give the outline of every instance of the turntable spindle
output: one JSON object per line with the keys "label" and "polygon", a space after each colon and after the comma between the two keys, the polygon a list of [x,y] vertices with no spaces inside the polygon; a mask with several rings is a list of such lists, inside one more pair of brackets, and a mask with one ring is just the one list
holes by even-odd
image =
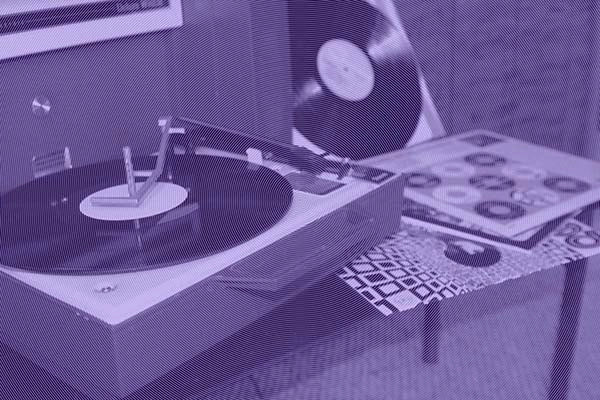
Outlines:
{"label": "turntable spindle", "polygon": [[130,197],[134,198],[136,195],[136,186],[134,173],[134,169],[132,161],[132,155],[131,148],[126,145],[123,149],[124,165],[125,163],[126,180]]}

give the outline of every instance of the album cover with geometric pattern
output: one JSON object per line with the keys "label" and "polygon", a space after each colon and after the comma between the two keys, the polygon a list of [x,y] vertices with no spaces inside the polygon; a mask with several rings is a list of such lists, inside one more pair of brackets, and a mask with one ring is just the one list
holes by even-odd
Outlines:
{"label": "album cover with geometric pattern", "polygon": [[434,299],[440,300],[456,296],[467,291],[463,286],[453,281],[445,275],[432,270],[427,270],[422,266],[418,256],[413,255],[408,251],[397,248],[389,249],[374,247],[368,252],[351,263],[338,272],[338,276],[380,311],[386,315],[399,311],[410,309],[422,303],[426,304]]}
{"label": "album cover with geometric pattern", "polygon": [[[513,236],[567,214],[600,199],[600,164],[595,162],[494,134],[477,132],[471,135],[461,135],[453,140],[454,148],[443,155],[436,148],[435,144],[428,146],[420,156],[430,162],[421,164],[416,168],[406,171],[406,197],[481,226],[505,236]],[[440,142],[442,149],[448,142]]]}
{"label": "album cover with geometric pattern", "polygon": [[422,303],[426,304],[435,299],[441,300],[503,282],[509,279],[516,279],[541,270],[600,254],[600,232],[574,218],[570,218],[534,247],[530,254],[499,247],[404,223],[403,229],[340,270],[338,276],[370,303],[385,315],[412,308]]}

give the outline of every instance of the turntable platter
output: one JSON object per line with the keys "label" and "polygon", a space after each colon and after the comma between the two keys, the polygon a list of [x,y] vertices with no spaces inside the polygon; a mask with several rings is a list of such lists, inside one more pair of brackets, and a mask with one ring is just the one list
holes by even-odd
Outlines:
{"label": "turntable platter", "polygon": [[[174,157],[169,175],[166,171],[161,181],[186,189],[185,200],[170,210],[138,219],[116,220],[98,219],[82,213],[80,205],[92,194],[124,183],[125,177],[122,159],[67,170],[32,181],[9,192],[0,198],[2,238],[0,260],[3,265],[45,273],[64,274],[102,274],[144,270],[176,264],[201,258],[226,250],[253,238],[271,227],[285,215],[291,204],[293,196],[292,187],[284,177],[266,167],[252,168],[244,161],[221,157],[187,155]],[[136,169],[153,170],[156,157],[133,158]]]}

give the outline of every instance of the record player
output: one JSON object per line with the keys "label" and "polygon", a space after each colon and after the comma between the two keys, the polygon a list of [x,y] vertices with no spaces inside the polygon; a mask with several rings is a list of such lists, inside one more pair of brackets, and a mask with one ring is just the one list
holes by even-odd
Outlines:
{"label": "record player", "polygon": [[[303,168],[259,157],[252,162],[228,152],[198,149],[191,155],[167,151],[155,157],[132,158],[133,174],[151,181],[153,172],[136,169],[148,162],[160,166],[161,155],[166,155],[163,171],[145,197],[140,208],[126,203],[137,201],[128,193],[126,183],[99,190],[86,177],[95,172],[106,182],[100,170],[124,172],[123,161],[78,168],[41,178],[2,197],[3,265],[1,272],[2,339],[78,388],[126,395],[240,329],[308,285],[374,245],[399,227],[401,215],[402,177],[373,166],[352,165],[342,179],[305,180]],[[228,198],[223,192],[213,198],[208,191],[237,184],[236,177],[242,177],[241,185],[246,191]],[[180,166],[203,168],[197,174],[210,178],[190,183],[180,172]],[[294,190],[285,175],[295,174],[300,178]],[[187,135],[199,134],[192,129],[164,128]],[[165,198],[175,198],[174,207],[164,211]],[[119,206],[87,204],[91,202],[126,202]],[[47,190],[56,183],[55,179],[62,180],[61,189]],[[178,199],[179,187],[183,189],[185,200]],[[140,194],[144,183],[134,182]],[[34,193],[39,194],[25,203],[24,198]],[[245,204],[226,204],[239,198]],[[105,217],[103,213],[112,206],[116,208]],[[262,209],[242,210],[262,204]],[[192,235],[203,239],[189,241]],[[327,189],[315,194],[326,183]],[[214,128],[199,128],[217,133]]]}
{"label": "record player", "polygon": [[[410,117],[380,136],[376,125],[370,133],[393,148],[404,147],[410,138],[429,138],[442,129],[404,33],[364,1],[349,2],[348,8],[337,13],[331,2],[312,2],[313,10],[293,11],[301,2],[291,0],[290,27],[303,20],[320,24],[318,16],[329,16],[340,25],[351,13],[377,41],[370,43],[344,28],[320,39],[324,65],[313,72],[321,78],[312,81],[303,73],[293,72],[298,89],[318,81],[322,86],[316,99],[299,92],[295,106],[295,145],[255,137],[187,118],[162,118],[159,122],[161,144],[156,154],[139,155],[124,147],[122,158],[60,171],[23,184],[2,196],[2,246],[0,274],[0,339],[79,390],[96,398],[124,397],[229,336],[395,232],[401,224],[404,178],[389,161],[369,161],[375,150],[372,143],[361,150],[347,144],[339,151],[330,137],[355,137],[365,133],[348,123],[334,127],[328,119],[315,118],[315,113],[335,109],[339,116],[379,114],[372,106],[384,102],[388,92],[375,85],[357,98],[331,75],[354,69],[353,55],[368,54],[375,74],[388,74],[394,71],[393,58],[404,80],[400,86],[410,89],[410,99],[394,109]],[[292,54],[319,58],[311,49],[296,48],[292,38]],[[298,145],[298,140],[311,142],[313,149]],[[327,137],[322,133],[335,127],[335,135]],[[350,57],[335,57],[341,51]],[[291,34],[299,41],[303,34]],[[376,52],[383,61],[378,66]]]}

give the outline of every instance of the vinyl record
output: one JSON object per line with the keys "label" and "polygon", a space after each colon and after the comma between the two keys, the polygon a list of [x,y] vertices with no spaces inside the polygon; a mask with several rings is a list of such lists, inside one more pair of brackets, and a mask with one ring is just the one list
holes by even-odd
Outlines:
{"label": "vinyl record", "polygon": [[473,177],[469,179],[469,184],[479,189],[495,191],[500,191],[509,189],[515,186],[515,181],[509,178],[502,176],[496,175],[487,174],[483,175],[478,175]]}
{"label": "vinyl record", "polygon": [[502,168],[501,172],[505,175],[514,179],[529,180],[539,180],[545,178],[548,172],[543,169],[532,166],[520,164],[515,165],[508,165]]}
{"label": "vinyl record", "polygon": [[473,188],[467,186],[457,185],[451,185],[447,186],[442,186],[434,189],[432,193],[433,197],[437,199],[448,203],[455,204],[469,204],[474,203],[481,198],[481,193],[477,190]]}
{"label": "vinyl record", "polygon": [[418,69],[411,46],[403,32],[399,31],[383,14],[363,0],[338,1],[334,0],[289,0],[290,31],[295,101],[294,108],[294,125],[311,142],[332,154],[358,160],[403,148],[413,135],[421,113],[421,95]]}
{"label": "vinyl record", "polygon": [[[285,215],[292,201],[293,193],[292,187],[284,177],[266,167],[250,168],[245,161],[219,157],[185,155],[174,157],[172,165],[156,192],[152,191],[145,202],[155,193],[175,187],[182,188],[188,194],[181,196],[180,190],[173,192],[179,205],[167,211],[158,208],[158,214],[131,220],[109,220],[118,212],[107,212],[110,218],[104,218],[102,209],[92,216],[83,213],[85,202],[91,195],[108,188],[119,188],[125,179],[123,160],[117,160],[68,170],[37,179],[7,193],[0,198],[2,235],[0,261],[3,265],[46,273],[67,274],[103,274],[150,269],[194,260],[229,249],[250,239],[270,228]],[[142,170],[154,169],[156,157],[134,158],[135,169]],[[142,215],[144,210],[137,210],[133,212]]]}
{"label": "vinyl record", "polygon": [[432,188],[440,185],[442,181],[439,177],[432,174],[417,172],[413,173],[409,173],[405,175],[406,183],[407,186],[413,188]]}
{"label": "vinyl record", "polygon": [[487,218],[498,220],[508,220],[520,218],[526,215],[526,210],[518,204],[506,201],[486,201],[476,205],[475,210],[478,214]]}
{"label": "vinyl record", "polygon": [[544,185],[550,189],[560,193],[582,193],[589,190],[592,186],[588,183],[578,179],[566,176],[561,176],[559,177],[552,177],[546,178],[543,182]]}
{"label": "vinyl record", "polygon": [[581,235],[571,236],[567,237],[565,241],[569,245],[579,249],[591,249],[600,246],[600,237],[594,232],[589,232],[591,233]]}
{"label": "vinyl record", "polygon": [[468,177],[474,175],[476,171],[474,167],[468,164],[463,163],[459,162],[447,162],[442,164],[436,165],[431,168],[431,171],[435,174],[445,177],[452,178],[461,178]]}
{"label": "vinyl record", "polygon": [[445,234],[435,235],[446,244],[446,248],[444,252],[445,257],[454,262],[461,265],[478,268],[482,268],[489,267],[496,264],[502,260],[502,252],[495,247],[487,244],[463,239],[463,238]]}
{"label": "vinyl record", "polygon": [[463,159],[470,164],[483,167],[493,167],[503,165],[507,162],[505,158],[498,155],[493,154],[489,153],[476,153],[468,155]]}
{"label": "vinyl record", "polygon": [[511,192],[511,198],[521,204],[529,206],[544,207],[552,206],[560,201],[560,196],[556,193],[548,189],[546,189],[539,187],[541,188],[518,188]]}

